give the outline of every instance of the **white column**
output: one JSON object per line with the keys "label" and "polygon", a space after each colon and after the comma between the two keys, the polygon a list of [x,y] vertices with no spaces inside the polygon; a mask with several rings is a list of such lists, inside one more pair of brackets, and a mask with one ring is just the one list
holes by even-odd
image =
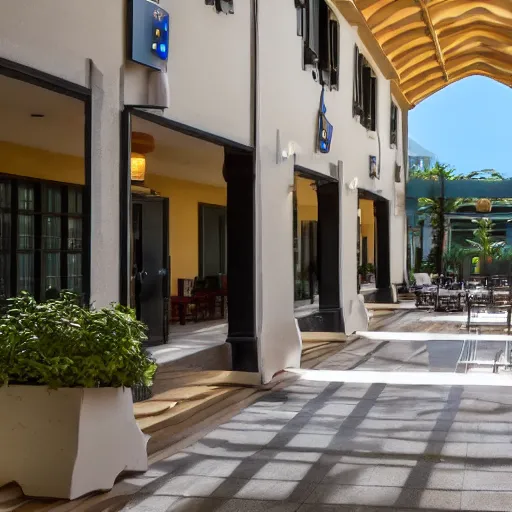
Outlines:
{"label": "white column", "polygon": [[120,255],[119,250],[119,168],[120,150],[119,146],[120,94],[119,69],[114,69],[104,73],[91,62],[90,79],[92,94],[92,108],[91,173],[91,301],[98,308],[119,300]]}

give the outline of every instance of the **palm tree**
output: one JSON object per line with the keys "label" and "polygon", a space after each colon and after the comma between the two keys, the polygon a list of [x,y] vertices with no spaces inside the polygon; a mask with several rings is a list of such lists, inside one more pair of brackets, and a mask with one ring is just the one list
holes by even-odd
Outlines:
{"label": "palm tree", "polygon": [[[443,262],[444,242],[445,234],[447,227],[444,214],[454,212],[466,200],[463,198],[447,199],[442,196],[437,198],[420,198],[418,202],[419,207],[418,212],[426,217],[430,217],[430,223],[433,229],[433,243],[435,254],[436,270],[438,274],[442,273]],[[454,169],[445,164],[441,164],[437,162],[432,168],[424,170],[412,171],[410,175],[412,178],[439,181],[442,183],[446,181],[466,179],[465,175],[456,173]]]}
{"label": "palm tree", "polygon": [[498,259],[501,257],[506,244],[504,241],[496,241],[492,235],[492,231],[494,224],[490,218],[482,218],[480,219],[472,219],[472,222],[476,224],[477,226],[473,232],[473,239],[468,239],[466,240],[470,247],[467,251],[469,255],[479,256],[481,268],[488,264],[492,263],[493,259]]}
{"label": "palm tree", "polygon": [[462,265],[467,254],[467,249],[458,245],[454,244],[448,249],[444,252],[443,257],[444,268],[449,271],[450,270],[457,275],[462,276]]}

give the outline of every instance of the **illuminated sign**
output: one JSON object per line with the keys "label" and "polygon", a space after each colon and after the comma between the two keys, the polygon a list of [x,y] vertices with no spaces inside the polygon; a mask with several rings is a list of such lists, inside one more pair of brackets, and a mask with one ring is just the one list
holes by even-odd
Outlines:
{"label": "illuminated sign", "polygon": [[139,64],[158,70],[165,70],[169,52],[170,17],[168,13],[155,2],[150,0],[128,0],[127,39],[127,51],[128,59]]}

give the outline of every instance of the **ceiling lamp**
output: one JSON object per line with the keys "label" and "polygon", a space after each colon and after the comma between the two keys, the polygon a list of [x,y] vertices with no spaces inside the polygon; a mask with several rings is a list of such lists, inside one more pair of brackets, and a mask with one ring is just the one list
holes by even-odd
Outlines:
{"label": "ceiling lamp", "polygon": [[154,139],[151,135],[139,132],[133,132],[131,144],[132,149],[131,158],[131,181],[139,183],[143,183],[145,179],[146,167],[146,159],[145,155],[155,150],[155,143]]}
{"label": "ceiling lamp", "polygon": [[488,213],[490,212],[492,208],[492,204],[490,200],[486,198],[481,198],[483,199],[479,199],[476,203],[476,211],[480,213]]}

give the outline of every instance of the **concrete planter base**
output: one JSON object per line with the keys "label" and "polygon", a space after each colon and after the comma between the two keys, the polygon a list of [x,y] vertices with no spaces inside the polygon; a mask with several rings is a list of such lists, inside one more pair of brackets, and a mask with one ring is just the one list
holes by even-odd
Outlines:
{"label": "concrete planter base", "polygon": [[51,390],[43,386],[2,386],[0,390],[0,451],[1,455],[0,474],[0,487],[11,482],[16,482],[27,496],[75,499],[91,492],[111,489],[118,475],[124,471],[146,471],[148,466],[146,447],[149,437],[142,433],[134,419],[131,389],[125,388],[65,388]]}

